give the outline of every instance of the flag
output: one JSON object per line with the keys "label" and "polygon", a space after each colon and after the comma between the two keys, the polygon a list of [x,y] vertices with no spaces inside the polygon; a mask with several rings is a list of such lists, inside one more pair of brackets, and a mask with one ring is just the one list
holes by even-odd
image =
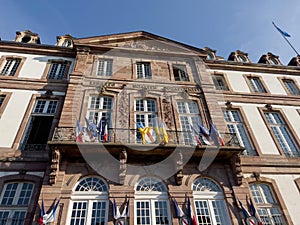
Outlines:
{"label": "flag", "polygon": [[[258,223],[258,225],[263,225],[263,224],[259,216],[260,215],[258,215],[253,203],[251,197],[250,200],[250,204],[249,206],[252,217],[253,216],[257,219]],[[248,195],[247,197],[247,203],[248,201]]]}
{"label": "flag", "polygon": [[106,120],[105,122],[104,128],[103,141],[106,142],[108,141],[108,124]]}
{"label": "flag", "polygon": [[225,144],[223,139],[216,128],[215,128],[213,124],[211,122],[210,127],[209,135],[211,139],[214,143],[215,145],[220,146],[220,145],[224,146]]}
{"label": "flag", "polygon": [[157,143],[162,143],[162,135],[160,131],[158,120],[158,119],[156,116],[154,119],[154,131],[156,135],[157,141]]}
{"label": "flag", "polygon": [[187,204],[188,202],[188,208],[187,206],[188,210],[188,216],[190,220],[190,225],[198,225],[197,222],[196,218],[193,211],[192,207],[191,206],[190,199],[188,196],[188,200]]}
{"label": "flag", "polygon": [[[252,216],[251,216],[247,209],[245,208],[241,202],[241,201],[238,200],[239,203],[243,214],[244,218],[246,224],[255,225],[256,225],[256,220],[255,222],[256,218]],[[262,225],[261,223],[260,225]]]}
{"label": "flag", "polygon": [[129,200],[127,200],[124,207],[123,212],[122,211],[121,217],[125,218],[129,217],[129,212],[130,214],[129,209]]}
{"label": "flag", "polygon": [[272,23],[277,30],[278,30],[280,34],[286,37],[291,37],[291,35],[286,32],[282,30],[277,26],[276,25],[273,21]]}
{"label": "flag", "polygon": [[165,124],[164,122],[161,122],[159,128],[160,126],[160,133],[161,133],[164,144],[167,144],[169,140],[168,135],[166,131]]}
{"label": "flag", "polygon": [[185,215],[182,210],[179,206],[176,200],[176,199],[173,198],[172,200],[173,202],[176,214],[177,219],[178,218],[182,218],[184,215],[185,217]]}
{"label": "flag", "polygon": [[117,219],[121,218],[121,215],[118,207],[115,200],[114,198],[113,205],[113,216],[116,221]]}
{"label": "flag", "polygon": [[83,129],[81,125],[79,120],[77,121],[76,130],[76,142],[83,142],[82,138],[83,134]]}
{"label": "flag", "polygon": [[91,123],[85,116],[86,128],[86,130],[90,139],[90,141],[95,141],[95,139],[97,136],[97,128],[96,123],[95,125],[92,121]]}
{"label": "flag", "polygon": [[199,126],[200,134],[202,134],[202,138],[203,142],[207,145],[211,145],[212,144],[208,141],[210,140],[209,135],[209,131],[206,129],[208,128],[206,128],[200,124],[197,126]]}
{"label": "flag", "polygon": [[150,134],[151,128],[152,127],[147,126],[149,127],[144,127],[144,126],[141,122],[136,124],[137,126],[137,128],[141,134],[142,138],[142,143],[145,144],[147,143],[146,138],[145,134],[146,136],[147,134],[147,136],[150,140],[150,142],[154,142],[155,141],[151,133]]}
{"label": "flag", "polygon": [[53,222],[55,221],[58,208],[59,202],[60,204],[60,199],[58,200],[51,211],[47,214],[44,207],[44,201],[42,198],[42,203],[41,216],[38,221],[39,224],[42,225],[49,224],[47,223]]}
{"label": "flag", "polygon": [[190,126],[194,133],[195,137],[196,140],[199,146],[202,146],[202,143],[199,137],[199,132],[197,131],[196,130],[190,123]]}

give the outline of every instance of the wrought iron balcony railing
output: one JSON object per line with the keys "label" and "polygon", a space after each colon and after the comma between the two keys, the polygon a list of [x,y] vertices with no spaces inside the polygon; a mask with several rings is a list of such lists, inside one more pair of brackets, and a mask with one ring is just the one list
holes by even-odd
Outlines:
{"label": "wrought iron balcony railing", "polygon": [[[204,136],[200,134],[197,138],[193,131],[181,131],[167,130],[167,137],[161,136],[157,136],[154,131],[148,135],[145,135],[145,139],[143,139],[141,133],[136,129],[110,128],[108,131],[107,140],[103,134],[88,132],[85,127],[80,134],[76,134],[76,127],[56,127],[52,140],[52,141],[57,142],[68,142],[91,143],[95,143],[132,144],[170,144],[191,146],[195,146],[216,145],[213,140],[206,141]],[[224,144],[226,146],[240,147],[240,144],[238,140],[236,135],[232,133],[221,133],[221,137],[223,138]]]}

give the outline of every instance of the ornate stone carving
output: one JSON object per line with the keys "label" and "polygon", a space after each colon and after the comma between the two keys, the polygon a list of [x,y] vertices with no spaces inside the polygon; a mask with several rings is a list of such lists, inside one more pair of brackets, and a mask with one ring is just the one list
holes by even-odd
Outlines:
{"label": "ornate stone carving", "polygon": [[41,44],[39,36],[37,33],[34,33],[29,30],[26,30],[21,32],[19,31],[16,32],[16,36],[14,40],[15,42],[32,43],[37,44]]}
{"label": "ornate stone carving", "polygon": [[119,154],[120,165],[119,178],[121,184],[124,184],[124,182],[127,170],[127,152],[125,148],[123,148],[123,149]]}
{"label": "ornate stone carving", "polygon": [[234,173],[235,171],[235,175],[236,183],[239,185],[243,184],[242,183],[243,174],[241,168],[240,154],[238,153],[236,153],[231,159],[231,167],[233,171]]}
{"label": "ornate stone carving", "polygon": [[176,167],[177,173],[175,175],[175,180],[177,185],[181,185],[182,184],[183,174],[183,156],[181,152],[179,152],[177,156]]}
{"label": "ornate stone carving", "polygon": [[129,109],[129,99],[128,95],[127,90],[124,89],[119,95],[119,98],[118,103],[119,101],[118,112],[119,116],[118,117],[118,121],[120,125],[120,127],[128,127]]}
{"label": "ornate stone carving", "polygon": [[168,129],[171,129],[172,127],[173,119],[172,114],[173,116],[172,112],[172,108],[171,103],[169,100],[165,99],[163,99],[162,102],[163,107],[163,111],[164,121]]}
{"label": "ornate stone carving", "polygon": [[52,150],[51,163],[50,168],[49,181],[50,185],[55,184],[58,171],[59,171],[59,164],[61,159],[61,155],[59,149],[56,147],[53,149]]}

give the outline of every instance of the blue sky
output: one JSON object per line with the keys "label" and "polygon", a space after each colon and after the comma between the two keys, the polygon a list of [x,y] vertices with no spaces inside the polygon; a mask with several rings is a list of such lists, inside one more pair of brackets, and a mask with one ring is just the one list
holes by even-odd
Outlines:
{"label": "blue sky", "polygon": [[232,0],[225,1],[219,0],[202,1],[198,0],[153,0],[149,1],[139,0],[111,0],[107,1],[95,0],[76,1],[64,0],[43,0],[37,1],[29,0],[25,1],[17,0],[0,0],[1,5],[0,24],[0,37],[4,40],[14,40],[16,31],[30,30],[39,34],[42,44],[55,44],[57,35],[70,34],[77,38],[143,30],[161,36],[200,48],[207,47],[217,50],[217,54],[227,59],[230,53],[236,50],[247,52],[251,61],[255,63],[259,60],[260,56],[269,52],[278,55],[283,64],[287,64],[296,54],[272,25],[272,20],[283,30],[288,32],[291,36],[289,40],[299,52],[300,48],[300,31],[298,23],[300,12],[300,0],[263,0],[254,0],[250,1]]}

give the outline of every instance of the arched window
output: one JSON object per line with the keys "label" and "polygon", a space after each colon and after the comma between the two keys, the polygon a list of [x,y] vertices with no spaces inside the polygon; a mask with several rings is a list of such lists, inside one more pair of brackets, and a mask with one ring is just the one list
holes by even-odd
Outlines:
{"label": "arched window", "polygon": [[34,183],[24,182],[11,182],[5,184],[0,198],[0,224],[16,224],[20,225],[24,224],[28,207],[30,202],[34,187]]}
{"label": "arched window", "polygon": [[197,219],[199,225],[227,225],[231,223],[225,201],[223,192],[220,186],[210,179],[208,178],[198,178],[193,182],[192,187],[196,213]]}
{"label": "arched window", "polygon": [[268,184],[260,183],[252,183],[251,185],[250,183],[250,188],[253,199],[257,207],[256,209],[263,223],[263,224],[274,225],[282,225],[286,224],[282,214],[282,212],[276,199],[273,194],[272,188]]}
{"label": "arched window", "polygon": [[69,223],[67,224],[74,225],[80,224],[104,225],[107,223],[108,211],[108,187],[106,183],[101,179],[97,177],[88,177],[82,179],[76,184],[71,197],[71,200],[69,216]]}
{"label": "arched window", "polygon": [[151,177],[146,177],[138,181],[135,188],[135,208],[134,212],[135,212],[134,220],[135,225],[167,225],[171,224],[170,211],[167,188],[166,187],[161,180]]}

